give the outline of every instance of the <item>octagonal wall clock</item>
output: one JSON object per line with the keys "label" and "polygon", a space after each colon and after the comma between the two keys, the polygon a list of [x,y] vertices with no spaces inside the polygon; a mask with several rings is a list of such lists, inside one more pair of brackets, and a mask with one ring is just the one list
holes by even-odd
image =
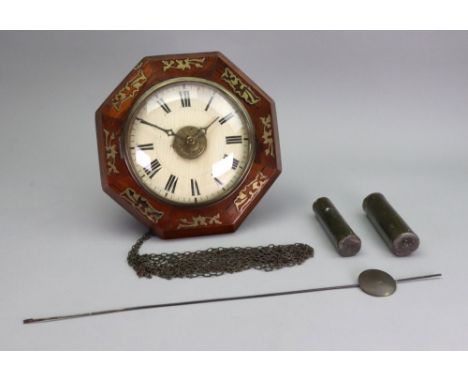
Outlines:
{"label": "octagonal wall clock", "polygon": [[280,152],[274,101],[220,52],[144,57],[109,96],[96,112],[96,124],[101,180],[104,191],[129,212],[163,238],[171,238],[230,232],[236,229],[256,205],[281,172]]}

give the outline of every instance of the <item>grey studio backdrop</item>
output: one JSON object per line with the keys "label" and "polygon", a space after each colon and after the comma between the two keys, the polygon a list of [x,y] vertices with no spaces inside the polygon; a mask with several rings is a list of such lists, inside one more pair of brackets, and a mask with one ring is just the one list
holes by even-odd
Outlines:
{"label": "grey studio backdrop", "polygon": [[[468,34],[464,32],[0,32],[0,105],[1,127],[0,152],[1,185],[0,192],[0,349],[468,349],[468,302],[466,231],[468,204]],[[315,247],[315,257],[301,266],[268,273],[253,270],[217,278],[184,280],[139,279],[126,263],[126,252],[145,228],[101,191],[95,138],[94,111],[142,56],[221,50],[276,100],[283,161],[283,174],[235,234],[167,241],[154,238],[143,247],[145,251],[182,251],[218,246],[241,246],[305,242]],[[373,298],[355,289],[274,298],[171,308],[24,326],[21,319],[117,307],[352,283],[365,268],[382,268],[397,277],[443,272],[443,279],[400,285],[396,294],[388,298]],[[361,207],[363,197],[374,191],[382,191],[421,237],[422,247],[409,258],[395,258],[387,249],[365,217]],[[311,204],[320,195],[331,198],[363,241],[363,250],[354,258],[339,258],[311,212]]]}

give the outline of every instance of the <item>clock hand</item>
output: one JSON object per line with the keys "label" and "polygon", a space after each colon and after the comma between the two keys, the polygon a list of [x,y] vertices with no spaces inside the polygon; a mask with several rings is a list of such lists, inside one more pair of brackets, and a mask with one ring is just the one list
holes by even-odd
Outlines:
{"label": "clock hand", "polygon": [[216,117],[209,125],[204,128],[206,130],[214,124],[219,118],[220,117]]}
{"label": "clock hand", "polygon": [[217,116],[214,120],[205,127],[199,129],[205,134],[206,134],[206,132],[209,128],[210,127],[220,118],[218,117]]}
{"label": "clock hand", "polygon": [[171,129],[165,129],[157,125],[151,123],[147,121],[137,117],[136,120],[140,121],[142,123],[156,128],[164,132],[169,136],[179,136]]}

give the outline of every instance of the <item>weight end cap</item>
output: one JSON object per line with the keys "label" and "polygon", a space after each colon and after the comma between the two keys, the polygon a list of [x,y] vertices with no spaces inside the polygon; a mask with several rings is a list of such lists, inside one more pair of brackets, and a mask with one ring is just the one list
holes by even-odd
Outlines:
{"label": "weight end cap", "polygon": [[407,232],[400,235],[394,240],[391,248],[394,255],[401,257],[407,256],[411,254],[418,249],[420,242],[419,238],[416,234],[411,232]]}
{"label": "weight end cap", "polygon": [[339,254],[343,257],[348,257],[356,255],[360,250],[361,246],[361,241],[359,237],[355,235],[349,235],[344,238],[337,243],[337,250]]}

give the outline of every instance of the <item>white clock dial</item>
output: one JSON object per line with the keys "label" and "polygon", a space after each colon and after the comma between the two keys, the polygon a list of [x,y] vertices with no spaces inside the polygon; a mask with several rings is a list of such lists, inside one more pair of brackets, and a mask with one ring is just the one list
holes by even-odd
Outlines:
{"label": "white clock dial", "polygon": [[126,155],[134,176],[147,190],[160,198],[172,203],[189,205],[209,203],[220,199],[229,194],[240,182],[248,170],[253,158],[255,138],[251,121],[246,111],[236,98],[218,85],[209,81],[192,78],[181,78],[158,85],[144,95],[131,114],[125,138]]}

